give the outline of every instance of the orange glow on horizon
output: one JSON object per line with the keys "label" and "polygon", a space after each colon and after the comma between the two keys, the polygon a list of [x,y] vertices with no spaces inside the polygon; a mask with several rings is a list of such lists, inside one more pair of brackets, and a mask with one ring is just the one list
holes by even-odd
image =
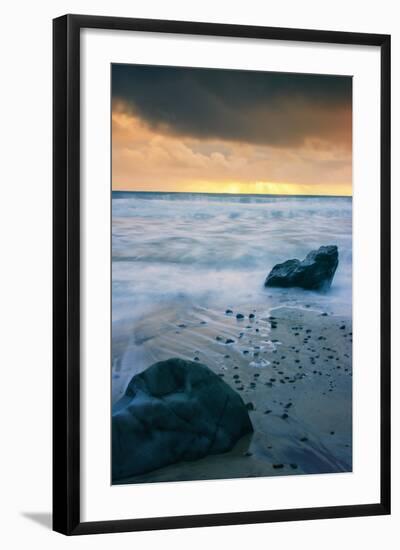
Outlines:
{"label": "orange glow on horizon", "polygon": [[113,184],[113,191],[161,192],[220,194],[272,195],[304,195],[337,196],[352,196],[352,190],[351,185],[341,184],[337,184],[325,185],[327,184],[315,185],[299,184],[284,182],[218,182],[194,181],[175,185],[174,184],[159,186],[155,185],[144,188],[139,186],[134,186]]}

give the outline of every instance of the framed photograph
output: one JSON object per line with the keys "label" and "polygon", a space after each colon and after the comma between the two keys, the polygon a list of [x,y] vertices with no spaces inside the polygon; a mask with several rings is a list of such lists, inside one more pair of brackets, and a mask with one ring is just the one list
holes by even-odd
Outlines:
{"label": "framed photograph", "polygon": [[390,514],[390,36],[385,35],[188,22],[68,15],[54,19],[54,530],[68,535]]}

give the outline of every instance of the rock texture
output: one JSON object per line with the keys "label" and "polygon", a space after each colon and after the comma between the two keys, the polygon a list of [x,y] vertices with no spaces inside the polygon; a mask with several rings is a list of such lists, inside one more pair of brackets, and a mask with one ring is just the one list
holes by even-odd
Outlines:
{"label": "rock texture", "polygon": [[133,377],[128,386],[124,396],[114,405],[112,417],[112,476],[114,482],[130,476],[138,475],[177,462],[198,459],[207,455],[229,451],[242,436],[253,431],[247,408],[239,395],[205,365],[176,358],[156,363],[143,372]]}
{"label": "rock texture", "polygon": [[265,280],[264,286],[269,287],[299,287],[310,290],[327,290],[330,286],[338,264],[338,248],[334,245],[322,246],[317,250],[312,250],[303,261],[296,259],[292,259],[280,264],[275,265]]}

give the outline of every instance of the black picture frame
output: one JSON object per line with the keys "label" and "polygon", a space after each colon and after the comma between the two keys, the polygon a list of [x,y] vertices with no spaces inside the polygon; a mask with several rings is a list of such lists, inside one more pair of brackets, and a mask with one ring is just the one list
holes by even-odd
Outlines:
{"label": "black picture frame", "polygon": [[[259,523],[380,515],[390,514],[390,35],[238,25],[78,15],[66,15],[53,20],[53,287],[53,530],[69,535]],[[381,52],[381,154],[380,181],[381,205],[381,297],[381,312],[380,391],[381,407],[380,476],[381,490],[380,501],[370,504],[213,514],[90,522],[81,522],[80,517],[80,31],[85,28],[217,36],[224,37],[267,39],[368,46],[378,46]]]}

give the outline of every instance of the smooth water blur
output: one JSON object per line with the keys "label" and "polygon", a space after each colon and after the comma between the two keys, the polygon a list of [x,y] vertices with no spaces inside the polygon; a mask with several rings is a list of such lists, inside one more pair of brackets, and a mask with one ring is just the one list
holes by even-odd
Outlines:
{"label": "smooth water blur", "polygon": [[[112,192],[112,302],[113,322],[141,317],[156,306],[183,301],[191,305],[214,309],[231,307],[238,308],[242,304],[258,304],[266,309],[281,304],[327,309],[334,313],[351,315],[352,223],[352,199],[348,197],[324,197],[196,194]],[[263,287],[264,280],[274,265],[291,258],[303,259],[310,250],[335,243],[339,249],[339,264],[331,289],[327,294],[291,289],[267,289]]]}

